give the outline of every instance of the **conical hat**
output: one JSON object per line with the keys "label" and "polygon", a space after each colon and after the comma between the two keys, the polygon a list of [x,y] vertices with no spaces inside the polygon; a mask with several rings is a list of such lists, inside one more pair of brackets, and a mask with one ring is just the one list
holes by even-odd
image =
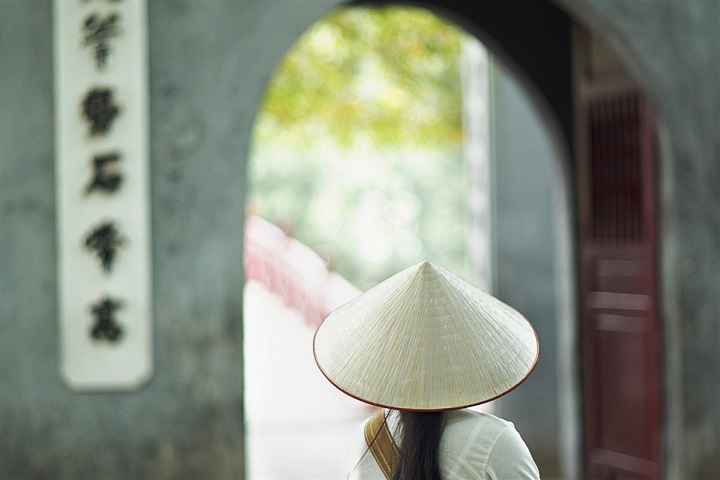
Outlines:
{"label": "conical hat", "polygon": [[539,351],[537,335],[529,322],[517,311],[454,274],[429,262],[423,262],[398,273],[330,313],[317,330],[314,339],[314,353],[317,364],[329,381],[346,394],[373,405],[402,410],[430,411],[462,408],[490,401],[510,391],[527,378],[537,362]]}

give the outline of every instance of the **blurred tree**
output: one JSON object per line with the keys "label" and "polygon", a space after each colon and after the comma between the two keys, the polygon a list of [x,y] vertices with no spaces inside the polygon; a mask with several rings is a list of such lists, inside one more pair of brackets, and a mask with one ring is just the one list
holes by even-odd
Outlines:
{"label": "blurred tree", "polygon": [[305,142],[319,135],[329,136],[339,145],[351,148],[357,139],[369,139],[379,146],[411,145],[436,147],[462,141],[459,63],[462,32],[425,10],[393,7],[379,9],[357,8],[339,9],[309,29],[289,52],[278,70],[268,91],[261,117],[261,126],[272,131],[280,129],[296,141]]}
{"label": "blurred tree", "polygon": [[462,148],[462,104],[460,66],[460,51],[465,34],[423,9],[394,7],[379,9],[355,8],[340,9],[313,26],[290,50],[272,80],[256,123],[251,165],[252,209],[270,220],[292,225],[292,234],[315,249],[330,253],[337,270],[362,290],[412,264],[428,258],[466,277],[469,270],[465,253],[467,211],[465,207],[467,186]]}

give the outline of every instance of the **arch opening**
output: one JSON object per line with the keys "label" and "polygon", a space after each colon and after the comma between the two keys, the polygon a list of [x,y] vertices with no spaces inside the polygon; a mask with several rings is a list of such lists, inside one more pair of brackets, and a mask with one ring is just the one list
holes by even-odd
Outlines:
{"label": "arch opening", "polygon": [[[548,236],[542,253],[538,250],[530,251],[537,256],[549,253],[552,260],[549,268],[552,303],[547,307],[560,312],[561,320],[555,323],[553,315],[542,314],[547,325],[548,344],[560,345],[558,356],[546,351],[544,357],[548,366],[543,380],[538,380],[539,385],[549,378],[552,387],[546,390],[530,384],[528,393],[539,393],[552,403],[560,397],[560,404],[571,407],[564,410],[566,417],[553,426],[558,445],[562,444],[563,451],[549,453],[544,460],[548,472],[571,472],[566,476],[573,476],[578,470],[577,450],[579,426],[574,409],[578,400],[575,381],[577,374],[572,367],[577,361],[574,348],[576,333],[574,307],[573,262],[573,245],[570,237],[573,222],[572,217],[573,175],[568,158],[572,143],[566,136],[573,126],[567,124],[570,100],[566,91],[561,106],[549,100],[548,86],[541,87],[526,70],[517,68],[517,63],[506,52],[513,49],[500,48],[498,52],[505,61],[502,73],[503,82],[509,77],[519,79],[512,93],[513,99],[533,114],[533,119],[523,127],[533,129],[537,140],[543,145],[545,158],[535,163],[551,171],[553,186],[544,185],[540,190],[546,195],[554,190],[554,195],[551,199],[552,208],[546,212],[551,220],[547,226],[554,225],[559,233],[557,237]],[[523,266],[519,264],[517,253],[511,249],[502,252],[507,263],[495,265],[495,270],[503,269],[516,275],[504,275],[505,291],[510,292],[511,279],[520,279]],[[444,18],[460,20],[458,24],[476,33],[479,29],[461,15],[449,14],[447,10],[433,10],[441,12]],[[501,402],[497,407],[511,414],[525,409],[528,405],[510,400],[503,406]],[[506,150],[511,142],[506,132],[493,131],[487,134],[503,141]],[[491,171],[488,178],[497,181],[496,175],[513,175],[507,168],[504,172]],[[517,206],[518,198],[511,196],[502,199]],[[492,280],[497,287],[501,274],[495,271]],[[504,128],[518,132],[518,127],[505,124]],[[495,245],[507,239],[494,236]],[[510,229],[503,235],[514,235],[518,232]],[[532,201],[538,198],[531,195],[523,199]],[[520,126],[518,139],[525,133]],[[500,213],[496,211],[493,216],[496,222]],[[565,59],[566,49],[558,57]],[[540,269],[548,274],[547,266]],[[526,395],[519,392],[516,399]],[[560,369],[556,369],[556,363],[561,363]],[[493,255],[499,254],[495,247]],[[559,219],[553,214],[559,212]]]}
{"label": "arch opening", "polygon": [[[331,271],[363,290],[410,264],[429,259],[476,280],[484,270],[471,267],[484,249],[475,242],[471,260],[467,237],[477,237],[478,223],[489,220],[469,213],[469,192],[482,164],[465,162],[464,114],[478,119],[478,112],[463,112],[461,64],[467,67],[467,49],[474,48],[476,63],[483,55],[460,30],[421,9],[352,9],[338,11],[310,29],[288,54],[265,98],[275,110],[261,112],[256,123],[250,175],[258,199],[250,201],[250,213],[276,220],[294,240],[301,240],[329,261]],[[297,322],[278,336],[277,331],[283,328],[275,317],[273,332],[268,332],[268,317],[257,313],[268,308],[247,297],[250,290],[246,288],[245,305],[246,391],[255,397],[246,397],[249,475],[277,478],[298,473],[299,464],[280,466],[276,458],[303,457],[311,476],[343,477],[342,451],[337,452],[335,465],[329,465],[327,449],[299,454],[305,446],[321,444],[330,449],[343,449],[351,432],[370,411],[331,388],[315,368],[309,347],[316,322]],[[276,396],[285,382],[277,378],[293,376],[292,408]],[[320,97],[328,110],[324,119],[311,103]],[[322,425],[320,437],[307,437],[312,423]],[[475,192],[475,208],[488,208],[481,192]],[[474,138],[475,151],[486,160],[483,143]],[[281,409],[292,417],[280,422],[275,413]],[[342,35],[351,36],[350,47],[339,45]],[[257,367],[275,364],[278,368],[262,371]],[[404,29],[387,29],[387,25],[404,24]],[[286,75],[288,64],[295,77]],[[277,363],[283,352],[287,361]],[[336,89],[333,80],[340,82],[342,88]],[[392,40],[400,45],[389,49]],[[308,47],[312,52],[297,52]]]}

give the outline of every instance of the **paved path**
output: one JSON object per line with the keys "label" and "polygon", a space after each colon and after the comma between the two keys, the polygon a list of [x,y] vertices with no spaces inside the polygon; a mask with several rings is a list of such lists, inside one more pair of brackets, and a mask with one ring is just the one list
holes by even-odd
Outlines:
{"label": "paved path", "polygon": [[273,296],[256,283],[248,282],[245,291],[245,361],[247,468],[248,479],[339,479],[345,477],[345,457],[348,440],[363,419],[375,411],[369,406],[345,396],[331,385],[316,367],[312,353],[313,328],[307,326],[297,314],[286,308]]}

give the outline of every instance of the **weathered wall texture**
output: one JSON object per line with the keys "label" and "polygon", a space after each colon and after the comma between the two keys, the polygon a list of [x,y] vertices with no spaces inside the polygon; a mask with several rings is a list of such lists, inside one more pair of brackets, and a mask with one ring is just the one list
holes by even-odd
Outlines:
{"label": "weathered wall texture", "polygon": [[59,377],[56,309],[51,2],[47,0],[0,0],[0,478],[241,478],[243,474],[243,434],[241,302],[245,164],[249,135],[265,84],[283,53],[315,18],[322,18],[329,2],[303,2],[303,9],[289,16],[287,2],[152,0],[149,4],[151,143],[155,341],[155,375],[147,386],[135,392],[119,394],[76,394],[67,389]]}

